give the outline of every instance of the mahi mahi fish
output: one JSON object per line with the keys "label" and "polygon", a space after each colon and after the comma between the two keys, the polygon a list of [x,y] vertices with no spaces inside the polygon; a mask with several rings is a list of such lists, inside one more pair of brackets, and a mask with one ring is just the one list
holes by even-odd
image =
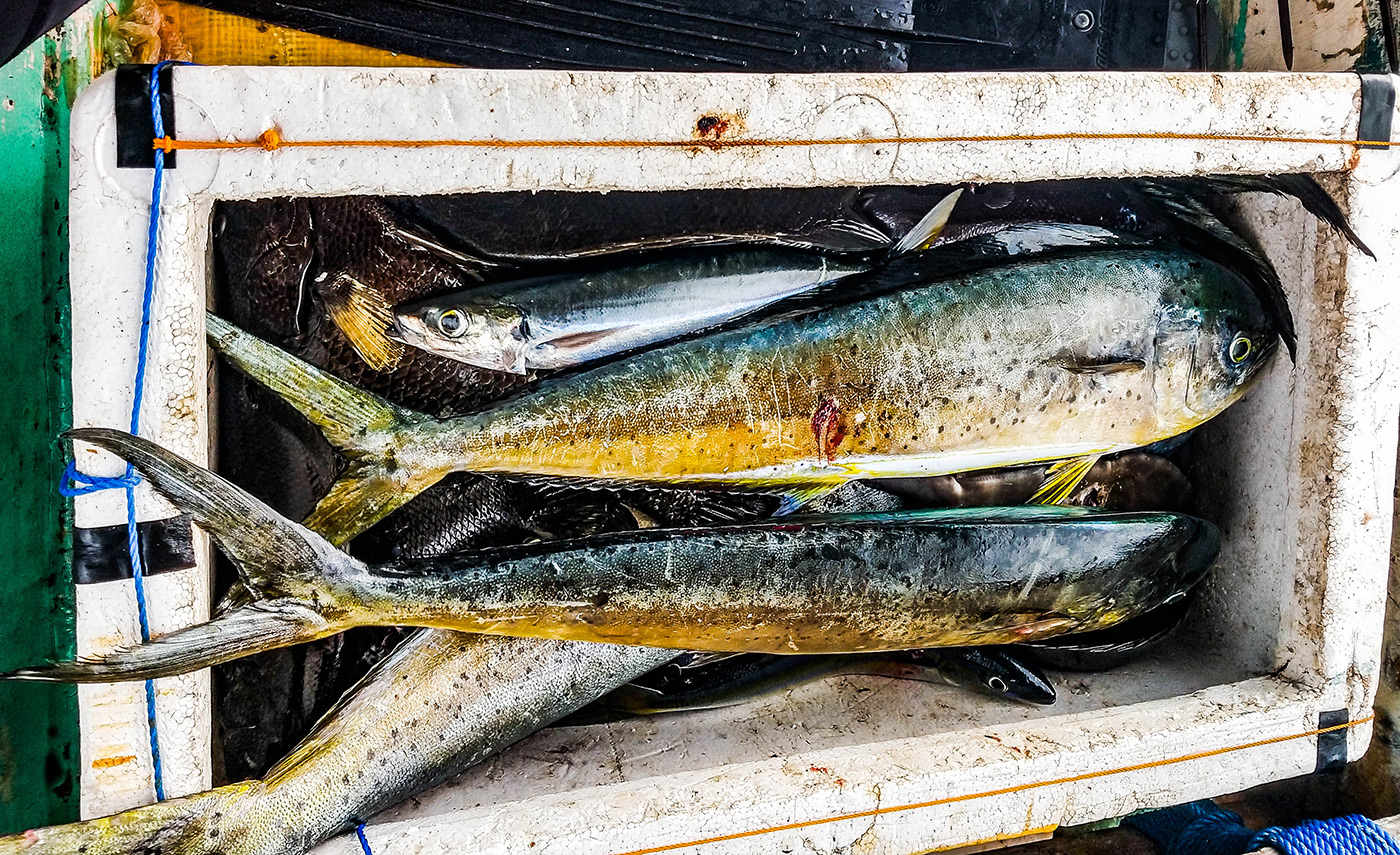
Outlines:
{"label": "mahi mahi fish", "polygon": [[639,676],[674,657],[674,651],[613,645],[517,639],[426,631],[408,640],[377,666],[291,753],[259,780],[246,781],[92,820],[32,830],[0,838],[0,855],[297,855],[324,840],[494,754],[633,677]]}
{"label": "mahi mahi fish", "polygon": [[730,652],[835,653],[1008,643],[1106,627],[1181,598],[1204,575],[1219,548],[1219,531],[1207,521],[1170,513],[1101,515],[1079,508],[1027,507],[791,517],[695,529],[649,529],[368,566],[219,477],[144,439],[108,429],[90,428],[71,435],[126,458],[150,483],[213,535],[237,566],[254,602],[137,647],[93,659],[12,672],[14,678],[92,681],[169,676],[264,650],[319,638],[359,625],[413,625],[491,634]]}
{"label": "mahi mahi fish", "polygon": [[526,393],[475,414],[439,420],[395,406],[297,360],[211,315],[205,320],[212,343],[232,363],[306,414],[349,459],[349,466],[305,522],[336,544],[368,526],[453,470],[682,485],[723,485],[786,493],[794,503],[862,478],[928,475],[1063,460],[1037,499],[1057,501],[1099,456],[1150,444],[1196,427],[1234,403],[1277,350],[1278,336],[1254,294],[1237,275],[1197,255],[1172,249],[1093,249],[1075,255],[1025,260],[942,279],[936,251],[918,254],[880,271],[870,292],[839,306],[796,309],[541,383]]}

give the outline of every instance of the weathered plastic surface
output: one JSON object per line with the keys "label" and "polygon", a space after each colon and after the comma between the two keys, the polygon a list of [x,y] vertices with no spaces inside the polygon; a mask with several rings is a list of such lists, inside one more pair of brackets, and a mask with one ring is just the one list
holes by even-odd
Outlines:
{"label": "weathered plastic surface", "polygon": [[[207,459],[208,421],[201,319],[212,200],[365,193],[397,195],[543,189],[590,191],[1043,179],[1085,176],[1351,171],[1334,184],[1382,262],[1362,257],[1285,201],[1251,197],[1239,210],[1278,264],[1301,327],[1299,365],[1277,364],[1256,393],[1204,432],[1197,477],[1207,477],[1228,542],[1189,641],[1141,666],[1062,682],[1062,704],[1031,711],[936,688],[850,679],[802,690],[776,704],[542,734],[368,827],[376,853],[433,851],[615,853],[1081,775],[1314,730],[1323,710],[1368,716],[1378,667],[1400,395],[1393,363],[1397,314],[1383,271],[1399,241],[1385,190],[1398,156],[1339,145],[1173,140],[1057,140],[719,148],[309,148],[184,153],[169,176],[147,412],[148,435],[197,460]],[[731,76],[430,70],[181,68],[175,71],[177,122],[182,138],[251,140],[275,125],[285,139],[534,139],[691,140],[703,115],[725,115],[732,138],[773,139],[1155,131],[1345,139],[1355,133],[1359,97],[1355,77],[1285,75],[1041,74]],[[848,851],[904,854],[1113,816],[1309,772],[1317,762],[1315,738],[1277,742],[1222,759],[1200,759],[705,845],[703,852]],[[75,424],[123,425],[133,362],[150,172],[114,169],[110,81],[99,81],[76,111],[72,172]],[[196,790],[208,781],[207,689],[201,677],[162,682],[161,730],[169,792]],[[84,770],[122,739],[139,744],[146,727],[135,684],[84,694]],[[130,585],[79,591],[80,653],[130,640]],[[159,576],[151,593],[157,630],[199,617],[206,607],[207,573],[201,569]],[[148,772],[139,762],[84,776],[84,812],[103,813],[150,799]],[[125,513],[116,497],[96,495],[78,502],[79,525],[112,524]],[[1345,737],[1351,757],[1365,750],[1371,727],[1361,724]],[[119,463],[84,450],[88,471],[118,473]],[[160,499],[142,495],[143,520],[173,513]],[[357,850],[354,838],[327,843],[324,852]]]}

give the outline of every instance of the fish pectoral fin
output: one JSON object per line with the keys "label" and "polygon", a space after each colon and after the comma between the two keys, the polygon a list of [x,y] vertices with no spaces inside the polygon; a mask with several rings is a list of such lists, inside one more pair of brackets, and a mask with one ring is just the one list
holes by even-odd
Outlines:
{"label": "fish pectoral fin", "polygon": [[601,329],[591,330],[563,335],[543,341],[539,344],[556,350],[567,351],[584,347],[604,340],[631,328],[631,324]]}
{"label": "fish pectoral fin", "polygon": [[833,492],[844,485],[846,481],[841,481],[802,485],[785,488],[778,492],[783,500],[772,516],[783,516],[791,514],[808,504]]}
{"label": "fish pectoral fin", "polygon": [[1045,479],[1032,496],[1027,500],[1026,504],[1056,505],[1064,502],[1103,455],[1093,454],[1060,461],[1052,465],[1047,471]]}
{"label": "fish pectoral fin", "polygon": [[316,288],[332,320],[365,363],[377,371],[395,370],[401,361],[404,353],[404,344],[390,337],[387,332],[393,322],[393,309],[383,293],[342,272],[316,284]]}
{"label": "fish pectoral fin", "polygon": [[938,237],[946,226],[951,213],[963,191],[960,187],[944,197],[889,250],[889,258],[927,249]]}

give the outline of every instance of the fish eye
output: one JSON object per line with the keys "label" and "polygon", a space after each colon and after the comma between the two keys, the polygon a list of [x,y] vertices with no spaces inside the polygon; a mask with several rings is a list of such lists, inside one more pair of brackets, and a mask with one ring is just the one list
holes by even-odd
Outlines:
{"label": "fish eye", "polygon": [[464,319],[460,311],[454,309],[442,312],[438,317],[436,322],[439,331],[444,335],[454,337],[461,335],[465,328]]}
{"label": "fish eye", "polygon": [[1252,344],[1250,340],[1242,334],[1237,334],[1230,345],[1229,352],[1229,357],[1233,363],[1238,364],[1247,359],[1252,351]]}
{"label": "fish eye", "polygon": [[1000,693],[1005,693],[1009,688],[1005,682],[999,677],[993,676],[988,679],[988,686],[994,691]]}

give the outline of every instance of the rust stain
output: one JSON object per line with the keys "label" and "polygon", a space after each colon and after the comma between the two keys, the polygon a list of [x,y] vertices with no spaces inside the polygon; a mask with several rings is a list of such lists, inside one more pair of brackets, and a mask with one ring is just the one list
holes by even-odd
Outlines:
{"label": "rust stain", "polygon": [[710,111],[700,116],[695,123],[693,137],[700,142],[701,146],[714,149],[724,148],[736,134],[743,130],[744,124],[741,114],[734,112]]}
{"label": "rust stain", "polygon": [[111,768],[133,762],[137,760],[136,755],[124,755],[115,757],[99,758],[92,762],[91,766],[98,769],[105,768]]}

